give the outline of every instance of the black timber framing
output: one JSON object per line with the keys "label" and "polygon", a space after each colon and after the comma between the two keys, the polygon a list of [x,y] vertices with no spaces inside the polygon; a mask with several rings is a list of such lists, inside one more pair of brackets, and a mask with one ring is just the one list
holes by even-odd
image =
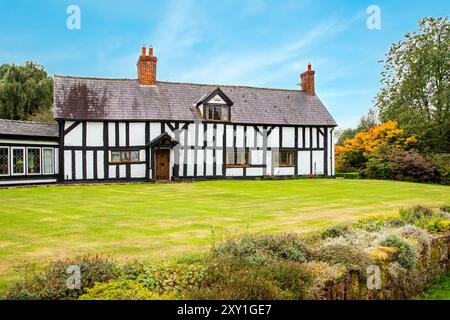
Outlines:
{"label": "black timber framing", "polygon": [[78,126],[81,122],[82,121],[77,121],[79,120],[75,121],[73,121],[75,122],[71,124],[68,128],[64,130],[64,136],[66,135]]}
{"label": "black timber framing", "polygon": [[[243,144],[244,150],[248,150],[247,147],[247,126],[244,126],[244,130],[243,139],[244,139]],[[245,177],[247,174],[247,169],[245,166],[243,169],[243,176]],[[251,160],[251,155],[249,154],[248,159]],[[248,151],[249,152],[250,154],[250,151]]]}
{"label": "black timber framing", "polygon": [[64,179],[65,170],[64,159],[64,153],[65,149],[64,148],[64,140],[65,136],[64,131],[65,122],[64,120],[60,120],[59,122],[58,120],[59,128],[59,176],[58,181],[63,183]]}
{"label": "black timber framing", "polygon": [[323,173],[326,177],[328,174],[328,130],[329,129],[325,128],[323,133],[323,137],[324,155],[324,162]]}
{"label": "black timber framing", "polygon": [[59,137],[38,136],[23,135],[9,134],[0,134],[0,139],[22,140],[44,141],[50,141],[59,142],[61,135],[57,136]]}
{"label": "black timber framing", "polygon": [[87,143],[87,123],[84,121],[82,124],[82,169],[82,178],[83,180],[87,179],[87,153],[86,149]]}
{"label": "black timber framing", "polygon": [[145,179],[148,180],[150,179],[150,169],[151,171],[150,164],[150,157],[151,157],[150,153],[150,149],[149,145],[150,141],[150,122],[146,121],[148,122],[145,122],[145,143],[146,147],[145,148],[145,160],[146,168],[145,175]]}
{"label": "black timber framing", "polygon": [[227,141],[227,125],[224,125],[223,141],[222,148],[222,176],[225,177],[226,175],[226,159]]}
{"label": "black timber framing", "polygon": [[[18,181],[25,180],[23,181],[30,180],[50,180],[50,179],[54,180],[58,180],[59,176],[59,174],[34,174],[32,175],[26,174],[22,175],[18,175],[2,176],[0,178],[0,187],[2,181]],[[12,185],[10,186],[15,186],[16,184]]]}
{"label": "black timber framing", "polygon": [[[310,151],[310,175],[314,174],[313,173],[313,153],[311,149]],[[309,127],[309,147],[312,148],[313,146],[312,141],[313,143],[312,136],[312,127]]]}
{"label": "black timber framing", "polygon": [[207,141],[207,123],[204,122],[203,125],[203,151],[204,149],[203,158],[203,176],[206,176],[206,161],[207,155],[206,151]]}
{"label": "black timber framing", "polygon": [[[179,177],[180,163],[180,147],[177,145],[174,149],[174,169],[173,176],[175,177]],[[180,139],[180,134],[179,123],[175,123],[175,125],[173,128],[170,124],[169,128],[171,128],[174,133],[175,139],[175,140],[179,141]]]}
{"label": "black timber framing", "polygon": [[295,176],[298,176],[298,169],[299,163],[298,158],[298,147],[299,149],[298,142],[298,127],[295,127],[294,130],[294,136],[295,156],[295,172]]}
{"label": "black timber framing", "polygon": [[104,177],[105,179],[109,179],[109,126],[108,122],[103,122],[103,163]]}
{"label": "black timber framing", "polygon": [[[125,125],[125,143],[126,147],[129,147],[130,145],[130,129],[129,122],[126,122]],[[131,164],[126,164],[126,177],[127,179],[131,179]]]}
{"label": "black timber framing", "polygon": [[200,123],[196,122],[194,124],[194,174],[193,172],[194,177],[197,176],[198,164],[198,157],[199,131],[199,124]]}
{"label": "black timber framing", "polygon": [[76,172],[75,167],[76,163],[75,154],[75,150],[72,150],[71,155],[71,169],[72,173],[71,171],[72,179],[70,180],[76,180]]}
{"label": "black timber framing", "polygon": [[96,180],[98,179],[98,164],[97,162],[98,152],[97,150],[93,150],[92,152],[93,156],[93,179]]}
{"label": "black timber framing", "polygon": [[[115,122],[115,146],[118,147],[119,147],[120,143],[120,137],[119,122]],[[116,169],[116,177],[114,178],[119,179],[120,177],[120,169],[119,165],[115,165]]]}
{"label": "black timber framing", "polygon": [[[213,174],[214,176],[217,175],[217,160],[216,156],[217,138],[217,125],[215,122],[213,125],[213,151],[212,149],[213,155]],[[206,152],[205,153],[206,155]]]}
{"label": "black timber framing", "polygon": [[[180,125],[185,130],[184,145],[174,149],[174,157],[179,159],[171,165],[172,178],[180,178],[180,153],[184,152],[183,174],[182,178],[196,177],[200,179],[206,175],[207,169],[207,150],[213,150],[213,172],[211,177],[226,178],[227,127],[231,125],[235,134],[238,124],[216,123],[203,122],[195,127],[195,122],[174,122],[160,122],[163,132],[170,128],[175,135],[177,140],[179,140]],[[263,164],[249,166],[255,168],[260,167],[265,169],[264,175],[268,175],[267,152],[277,150],[283,147],[284,136],[283,127],[294,127],[294,139],[296,154],[296,166],[294,175],[298,176],[299,166],[298,151],[310,151],[310,174],[314,172],[313,151],[324,151],[323,175],[334,175],[330,164],[333,156],[330,152],[330,135],[333,131],[332,126],[296,126],[282,125],[270,126],[262,125],[262,131],[258,125],[250,125],[254,130],[254,146],[250,147],[247,135],[249,125],[245,125],[241,128],[244,132],[243,141],[245,150],[263,150]],[[94,162],[94,177],[88,181],[98,180],[99,151],[103,151],[104,180],[109,180],[109,150],[114,149],[146,149],[146,158],[145,162],[146,168],[146,181],[151,180],[150,173],[152,166],[153,156],[145,146],[130,146],[130,122],[124,121],[126,146],[120,148],[120,126],[123,124],[118,121],[103,122],[103,146],[87,146],[86,137],[86,129],[87,123],[80,121],[77,125],[82,124],[82,136],[83,141],[81,147],[64,145],[65,123],[62,119],[59,123],[59,131],[63,133],[59,138],[59,180],[64,181],[65,170],[64,165],[64,151],[71,151],[72,159],[72,179],[76,180],[77,165],[82,165],[77,163],[76,158],[81,155],[75,151],[81,151],[83,161],[82,176],[83,180],[87,179],[87,151],[92,151]],[[222,142],[222,175],[217,175],[217,141],[218,125],[223,125]],[[199,157],[198,152],[203,151],[203,170],[199,170],[195,161],[194,166],[194,172],[188,172],[188,150],[194,150],[194,157],[196,161]],[[279,130],[278,148],[268,147],[268,138],[275,128]],[[116,164],[116,180],[136,180],[131,178],[131,164],[125,164],[126,176],[120,179],[120,167]],[[188,124],[194,124],[195,136],[195,143],[192,147],[188,145]],[[115,126],[115,147],[109,145],[109,129],[112,122]],[[146,142],[149,142],[150,126],[151,121],[145,121]],[[257,147],[257,134],[263,137],[263,147]],[[208,135],[212,126],[212,147],[208,142]],[[233,135],[233,149],[237,149],[236,134]],[[203,129],[203,140],[200,142],[199,128]],[[305,130],[309,130],[308,144],[306,140]],[[247,169],[243,167],[243,175],[247,176]],[[319,135],[323,135],[323,145],[320,140]],[[71,131],[76,127],[73,122]],[[301,139],[298,130],[302,130]],[[317,132],[313,135],[313,127]]]}

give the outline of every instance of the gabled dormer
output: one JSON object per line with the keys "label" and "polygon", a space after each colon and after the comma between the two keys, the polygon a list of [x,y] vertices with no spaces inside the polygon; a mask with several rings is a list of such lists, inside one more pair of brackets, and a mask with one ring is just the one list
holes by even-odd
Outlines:
{"label": "gabled dormer", "polygon": [[204,121],[219,122],[231,122],[231,107],[233,103],[229,97],[218,87],[212,92],[207,94],[197,103],[196,107],[198,107]]}

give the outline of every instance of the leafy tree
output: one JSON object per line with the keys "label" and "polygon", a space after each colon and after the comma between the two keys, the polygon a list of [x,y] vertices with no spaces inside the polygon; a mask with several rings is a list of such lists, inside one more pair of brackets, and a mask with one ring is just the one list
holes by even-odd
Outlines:
{"label": "leafy tree", "polygon": [[0,65],[0,118],[16,120],[27,120],[31,115],[50,110],[53,102],[53,79],[47,75],[47,73],[43,67],[33,62],[28,62],[23,66],[6,64]]}
{"label": "leafy tree", "polygon": [[374,152],[370,154],[364,170],[362,170],[362,175],[367,178],[384,179],[391,179],[403,181],[428,182],[438,180],[438,175],[433,165],[431,164],[415,150],[406,150],[397,146],[385,145],[379,148]]}
{"label": "leafy tree", "polygon": [[382,73],[382,88],[376,99],[376,104],[382,122],[391,121],[396,121],[406,134],[416,136],[419,142],[417,146],[421,151],[430,152],[450,152],[450,22],[448,17],[433,18],[427,17],[419,21],[419,32],[406,34],[404,41],[393,44],[386,56],[384,69]]}
{"label": "leafy tree", "polygon": [[44,109],[34,114],[33,114],[27,118],[27,120],[37,122],[52,123],[56,123],[56,121],[54,118],[53,111],[50,109]]}
{"label": "leafy tree", "polygon": [[364,168],[370,154],[377,151],[381,147],[387,145],[396,146],[402,148],[409,148],[418,140],[413,136],[407,136],[402,129],[399,128],[397,123],[392,121],[377,125],[370,129],[362,131],[356,134],[354,138],[345,140],[344,145],[342,146],[336,146],[336,171],[341,171]]}
{"label": "leafy tree", "polygon": [[346,139],[350,139],[354,138],[357,133],[372,128],[378,124],[378,120],[376,110],[370,108],[367,115],[363,115],[360,120],[356,129],[349,128],[344,130],[338,130],[336,133],[337,142],[336,145],[343,146]]}

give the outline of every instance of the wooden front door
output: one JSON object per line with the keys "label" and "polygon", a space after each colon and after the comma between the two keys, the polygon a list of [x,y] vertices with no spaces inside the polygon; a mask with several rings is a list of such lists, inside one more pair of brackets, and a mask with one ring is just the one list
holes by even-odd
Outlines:
{"label": "wooden front door", "polygon": [[162,149],[160,150],[156,150],[155,153],[155,161],[156,177],[155,175],[156,180],[163,180],[168,181],[170,176],[169,174],[170,166],[170,150],[166,149]]}

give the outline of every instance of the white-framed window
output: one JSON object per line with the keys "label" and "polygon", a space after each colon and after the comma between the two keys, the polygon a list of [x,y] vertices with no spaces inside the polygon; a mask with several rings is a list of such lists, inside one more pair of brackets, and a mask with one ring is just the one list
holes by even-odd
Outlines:
{"label": "white-framed window", "polygon": [[44,174],[54,174],[54,149],[52,148],[42,148],[43,175]]}
{"label": "white-framed window", "polygon": [[9,174],[9,157],[10,159],[9,152],[9,147],[0,147],[0,176],[10,175]]}
{"label": "white-framed window", "polygon": [[25,148],[23,147],[11,147],[11,174],[14,175],[25,175]]}
{"label": "white-framed window", "polygon": [[27,173],[30,175],[40,174],[41,172],[41,148],[30,147],[28,148],[27,149]]}

